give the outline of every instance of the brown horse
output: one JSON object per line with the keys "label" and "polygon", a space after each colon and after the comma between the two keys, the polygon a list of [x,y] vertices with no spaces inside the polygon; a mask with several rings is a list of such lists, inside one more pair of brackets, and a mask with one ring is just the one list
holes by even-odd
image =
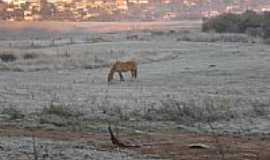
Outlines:
{"label": "brown horse", "polygon": [[116,61],[116,62],[112,64],[111,69],[108,75],[108,82],[110,82],[113,78],[115,72],[119,73],[120,81],[124,81],[124,76],[123,78],[122,72],[129,72],[130,70],[132,78],[137,78],[137,63],[134,61],[128,61],[124,62],[120,61]]}

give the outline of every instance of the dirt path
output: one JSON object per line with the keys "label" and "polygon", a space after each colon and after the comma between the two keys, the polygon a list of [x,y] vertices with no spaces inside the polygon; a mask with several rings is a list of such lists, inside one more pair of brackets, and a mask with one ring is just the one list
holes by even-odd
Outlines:
{"label": "dirt path", "polygon": [[[219,159],[224,157],[224,159],[249,160],[256,160],[254,159],[267,160],[270,158],[270,137],[259,137],[261,138],[234,136],[222,136],[190,134],[159,134],[156,133],[152,134],[146,134],[136,138],[128,135],[118,135],[119,139],[126,143],[135,143],[142,147],[131,149],[137,153],[163,159],[165,158],[181,160],[200,160]],[[95,146],[97,150],[104,151],[111,151],[116,149],[111,145],[109,134],[84,133],[68,132],[54,131],[21,129],[11,128],[2,128],[0,131],[0,136],[3,137],[7,136],[12,137],[29,137],[33,136],[40,139],[48,139],[56,141],[75,141],[77,142]],[[189,147],[193,145],[194,148]],[[1,148],[6,146],[0,146]]]}

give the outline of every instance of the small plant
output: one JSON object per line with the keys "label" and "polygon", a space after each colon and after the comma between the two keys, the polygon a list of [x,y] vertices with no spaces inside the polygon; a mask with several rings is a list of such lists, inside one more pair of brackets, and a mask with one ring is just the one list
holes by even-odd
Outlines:
{"label": "small plant", "polygon": [[15,55],[11,53],[2,53],[4,54],[0,54],[0,59],[4,62],[12,62],[17,60],[15,59],[17,59]]}
{"label": "small plant", "polygon": [[56,40],[54,39],[52,39],[49,45],[51,47],[57,46],[56,45]]}
{"label": "small plant", "polygon": [[71,45],[75,43],[73,37],[70,37],[69,40],[69,44]]}
{"label": "small plant", "polygon": [[42,108],[44,109],[40,112],[39,123],[42,124],[47,124],[52,125],[55,127],[64,127],[64,128],[76,131],[80,130],[81,131],[87,129],[87,123],[84,121],[87,121],[84,116],[82,112],[77,111],[73,111],[72,109],[67,106],[64,105],[51,103],[48,107]]}
{"label": "small plant", "polygon": [[97,37],[92,39],[91,40],[92,43],[107,42],[108,41],[101,37]]}
{"label": "small plant", "polygon": [[90,43],[92,40],[90,36],[86,36],[88,37],[85,37],[85,43]]}
{"label": "small plant", "polygon": [[35,48],[35,44],[33,40],[30,45],[31,48]]}
{"label": "small plant", "polygon": [[128,40],[138,40],[139,38],[139,36],[137,35],[129,35],[125,38]]}
{"label": "small plant", "polygon": [[270,12],[264,12],[263,17],[264,22],[263,23],[263,38],[265,39],[269,39],[270,37]]}
{"label": "small plant", "polygon": [[169,30],[169,34],[175,34],[177,32],[174,30]]}
{"label": "small plant", "polygon": [[45,107],[42,112],[44,114],[53,114],[61,117],[65,117],[74,116],[75,114],[75,113],[71,111],[71,110],[66,107],[65,106],[51,103],[49,107]]}
{"label": "small plant", "polygon": [[181,122],[186,123],[184,122],[190,123],[190,121],[199,121],[202,117],[202,109],[195,105],[196,104],[192,101],[186,102],[182,102],[177,100],[173,98],[168,98],[164,100],[161,100],[161,104],[162,106],[159,110],[160,114],[163,115],[163,118],[173,121]]}
{"label": "small plant", "polygon": [[38,152],[37,148],[36,139],[33,135],[32,137],[32,141],[33,151],[34,160],[38,160],[39,159]]}
{"label": "small plant", "polygon": [[161,31],[151,31],[151,35],[154,36],[161,36],[167,34],[165,32]]}
{"label": "small plant", "polygon": [[270,109],[269,111],[270,103],[270,102],[262,102],[258,100],[255,101],[251,103],[253,110],[255,114],[255,116],[266,116],[270,114]]}
{"label": "small plant", "polygon": [[38,57],[36,54],[32,53],[27,53],[23,55],[23,59],[27,60],[30,59],[34,59]]}
{"label": "small plant", "polygon": [[64,55],[64,57],[68,57],[66,58],[71,57],[70,50],[71,49],[66,49]]}
{"label": "small plant", "polygon": [[264,43],[270,45],[270,38],[268,38],[264,40]]}
{"label": "small plant", "polygon": [[24,118],[24,114],[20,111],[17,109],[13,107],[8,107],[10,108],[4,108],[2,112],[0,113],[3,114],[9,115],[9,119],[11,120],[20,119]]}
{"label": "small plant", "polygon": [[44,114],[51,114],[56,115],[62,117],[77,117],[82,115],[84,114],[78,111],[74,111],[68,106],[52,102],[51,102],[49,106],[48,107],[44,107],[41,113]]}

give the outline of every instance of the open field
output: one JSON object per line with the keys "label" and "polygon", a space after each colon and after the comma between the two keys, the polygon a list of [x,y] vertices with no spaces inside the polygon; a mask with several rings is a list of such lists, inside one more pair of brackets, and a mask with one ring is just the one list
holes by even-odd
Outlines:
{"label": "open field", "polygon": [[60,32],[97,32],[101,33],[108,32],[116,32],[131,31],[154,30],[169,30],[196,29],[200,29],[201,22],[200,20],[194,21],[196,20],[188,20],[184,21],[163,21],[157,22],[159,21],[147,22],[78,22],[57,22],[53,21],[45,22],[17,22],[1,21],[0,30],[5,31],[28,31],[32,29],[39,31]]}
{"label": "open field", "polygon": [[[119,31],[118,24],[111,24],[112,30],[90,30],[97,26],[75,30],[56,30],[52,33],[50,29],[37,28],[28,30],[24,32],[17,28],[15,32],[1,32],[0,49],[1,62],[0,67],[1,72],[0,81],[0,156],[10,160],[16,158],[25,159],[32,158],[32,135],[37,138],[40,155],[45,155],[43,146],[48,146],[48,159],[184,159],[269,159],[270,109],[270,46],[262,44],[259,39],[239,34],[228,34],[200,33],[197,26],[192,29],[185,26],[181,27],[181,21],[172,23],[156,24],[154,28],[147,29],[149,24],[140,24],[143,29],[126,29],[127,22]],[[139,69],[137,80],[130,80],[129,75],[125,74],[126,82],[120,82],[117,74],[111,85],[106,82],[110,64],[116,60],[137,60]],[[117,150],[112,147],[107,130],[108,123],[112,125],[120,139],[142,145],[139,149]],[[202,143],[210,146],[198,151],[186,146],[193,143]],[[100,23],[97,28],[105,24]]]}

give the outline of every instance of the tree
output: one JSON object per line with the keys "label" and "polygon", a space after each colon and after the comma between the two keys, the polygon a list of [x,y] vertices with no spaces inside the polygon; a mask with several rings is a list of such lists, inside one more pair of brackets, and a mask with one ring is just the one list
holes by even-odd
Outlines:
{"label": "tree", "polygon": [[45,18],[45,19],[49,17],[50,16],[50,12],[47,0],[40,0],[40,7],[41,5],[40,11],[40,15],[43,17],[41,18]]}
{"label": "tree", "polygon": [[229,5],[233,3],[235,1],[233,0],[223,0],[223,1],[225,5]]}

